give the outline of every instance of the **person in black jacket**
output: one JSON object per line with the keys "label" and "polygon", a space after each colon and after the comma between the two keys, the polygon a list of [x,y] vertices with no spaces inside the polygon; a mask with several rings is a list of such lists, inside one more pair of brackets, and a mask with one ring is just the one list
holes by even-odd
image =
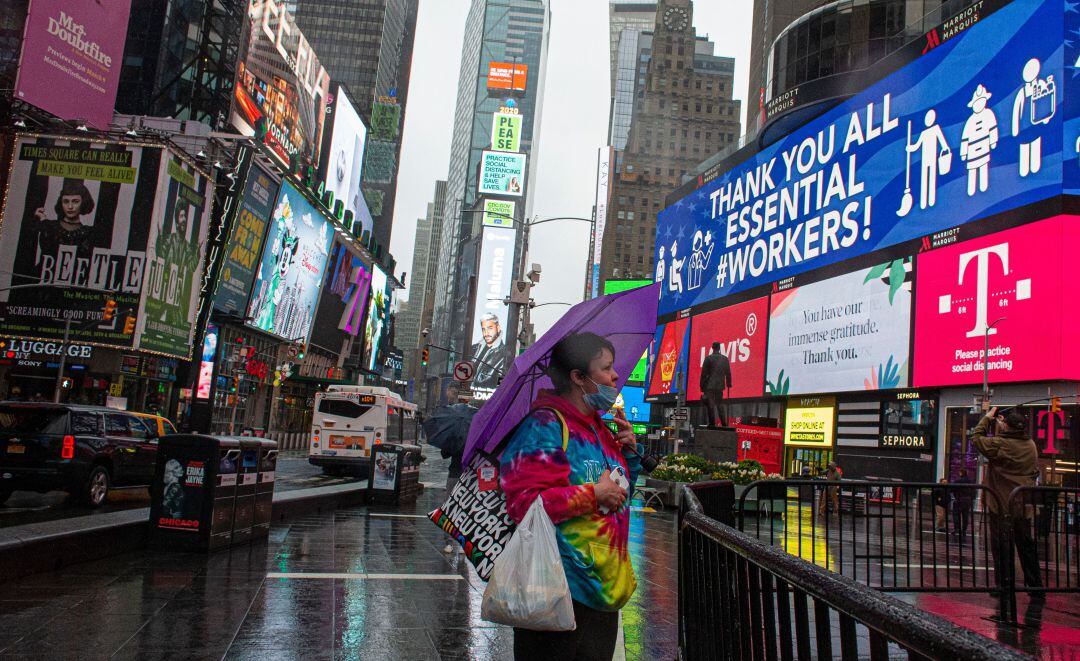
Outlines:
{"label": "person in black jacket", "polygon": [[966,469],[961,469],[958,476],[952,483],[971,487],[951,490],[954,529],[953,534],[958,537],[962,545],[970,525],[975,494],[974,483]]}
{"label": "person in black jacket", "polygon": [[707,356],[703,364],[699,384],[707,400],[710,413],[710,419],[711,425],[727,426],[722,404],[726,391],[732,387],[732,377],[730,361],[721,351],[721,342],[713,342],[711,355]]}

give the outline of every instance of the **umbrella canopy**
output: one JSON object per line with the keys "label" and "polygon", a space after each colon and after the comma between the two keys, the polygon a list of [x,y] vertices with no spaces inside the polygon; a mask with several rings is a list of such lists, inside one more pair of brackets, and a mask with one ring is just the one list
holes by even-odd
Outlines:
{"label": "umbrella canopy", "polygon": [[450,406],[443,406],[436,409],[422,424],[428,444],[452,454],[460,452],[465,446],[471,421],[477,412],[477,408],[460,403]]}
{"label": "umbrella canopy", "polygon": [[619,376],[618,388],[622,386],[654,336],[659,285],[649,286],[587,300],[574,306],[533,345],[517,357],[493,395],[483,406],[474,418],[470,427],[464,457],[466,464],[476,451],[492,452],[528,413],[539,390],[554,387],[545,373],[552,350],[561,339],[574,333],[591,332],[606,338],[615,348],[614,367]]}

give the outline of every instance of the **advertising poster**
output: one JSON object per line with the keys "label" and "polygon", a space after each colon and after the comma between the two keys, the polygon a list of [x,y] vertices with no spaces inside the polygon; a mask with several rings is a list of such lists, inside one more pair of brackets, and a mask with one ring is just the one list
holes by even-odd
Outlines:
{"label": "advertising poster", "polygon": [[664,325],[658,328],[652,344],[648,392],[650,396],[673,394],[680,392],[682,385],[681,379],[685,379],[689,356],[688,349],[690,330],[690,319],[684,318]]}
{"label": "advertising poster", "polygon": [[712,354],[712,343],[717,342],[721,343],[720,353],[729,360],[731,372],[731,387],[726,395],[730,398],[762,396],[767,346],[769,313],[768,296],[696,316],[693,320],[689,350],[690,364],[687,394],[689,402],[702,399],[701,378],[702,366],[707,355]]}
{"label": "advertising poster", "polygon": [[516,152],[520,150],[523,116],[517,112],[508,112],[509,108],[493,114],[491,141],[492,151]]}
{"label": "advertising poster", "polygon": [[368,130],[363,121],[348,97],[343,87],[337,84],[332,95],[332,103],[329,107],[330,137],[329,145],[325,159],[326,164],[323,175],[326,186],[334,195],[334,201],[341,200],[345,210],[352,212],[354,223],[359,223],[358,235],[363,231],[373,231],[373,221],[361,189],[362,169]]}
{"label": "advertising poster", "polygon": [[772,294],[770,314],[766,393],[775,395],[903,388],[908,386],[909,370],[910,321],[912,298],[910,278],[912,259],[907,258]]}
{"label": "advertising poster", "polygon": [[179,455],[169,457],[165,462],[162,481],[163,491],[157,522],[159,528],[199,533],[201,527],[201,517],[203,501],[205,494],[206,465],[205,460]]}
{"label": "advertising poster", "polygon": [[897,71],[738,164],[717,179],[705,183],[659,214],[655,259],[658,281],[664,280],[658,314],[663,315],[879,249],[903,243],[1062,193],[1063,142],[1062,81],[1069,75],[1063,67],[1063,4],[1053,0],[1017,0],[1004,6]]}
{"label": "advertising poster", "polygon": [[475,363],[475,374],[472,381],[472,390],[493,391],[506,371],[506,338],[508,307],[503,301],[510,293],[516,232],[512,229],[491,227],[484,227],[483,231],[475,297],[473,302],[474,318],[471,330],[471,344],[468,358]]}
{"label": "advertising poster", "polygon": [[130,11],[130,0],[111,0],[107,3],[93,2],[72,2],[68,0],[33,0],[29,5],[15,90],[18,98],[66,120],[82,120],[99,129],[107,130],[112,121]]}
{"label": "advertising poster", "polygon": [[209,323],[206,328],[201,355],[200,365],[196,388],[196,398],[204,400],[209,399],[212,385],[214,365],[219,336],[219,329],[217,325]]}
{"label": "advertising poster", "polygon": [[479,184],[478,190],[479,194],[493,194],[520,197],[523,192],[526,154],[516,153],[484,151],[482,155]]}
{"label": "advertising poster", "polygon": [[364,360],[368,371],[379,372],[377,360],[380,345],[389,313],[389,307],[390,297],[388,285],[388,279],[384,271],[378,266],[372,266],[370,281],[371,287],[367,313],[367,320],[364,326]]}
{"label": "advertising poster", "polygon": [[483,203],[483,216],[482,225],[493,227],[513,227],[516,207],[516,202],[511,200],[485,199]]}
{"label": "advertising poster", "polygon": [[289,341],[307,341],[316,307],[333,235],[328,220],[291,184],[283,181],[272,217],[247,316],[251,318],[250,325]]}
{"label": "advertising poster", "polygon": [[520,92],[526,91],[528,68],[528,64],[520,63],[488,62],[487,88],[491,90],[510,90]]}
{"label": "advertising poster", "polygon": [[[10,181],[0,232],[0,331],[11,335],[54,340],[63,337],[65,317],[73,321],[70,340],[132,348],[134,334],[123,334],[123,312],[138,310],[146,265],[147,240],[153,224],[159,179],[163,174],[163,150],[155,148],[37,136],[21,136],[16,142]],[[114,300],[119,314],[110,322],[92,323],[102,318],[106,300]],[[44,285],[10,290],[9,286]]]}
{"label": "advertising poster", "polygon": [[[1074,302],[1080,299],[1080,285],[1065,265],[1073,262],[1080,246],[1080,217],[1060,216],[923,253],[918,256],[919,281],[916,298],[915,362],[914,386],[981,384],[985,360],[990,382],[1077,378],[1080,374],[1080,364],[1075,347],[1080,346],[1080,315]],[[989,359],[983,354],[989,324]]]}
{"label": "advertising poster", "polygon": [[346,335],[358,336],[360,328],[360,316],[370,288],[371,273],[364,266],[359,256],[339,241],[334,241],[324,279],[314,326],[311,333],[311,341],[325,347],[339,347]]}
{"label": "advertising poster", "polygon": [[192,166],[176,158],[170,158],[167,163],[159,214],[151,227],[147,251],[142,310],[138,320],[139,348],[185,358],[192,354],[191,340],[200,291],[196,283],[201,282],[209,222],[209,206],[212,197],[207,178]]}
{"label": "advertising poster", "polygon": [[269,221],[278,192],[278,184],[260,168],[253,165],[249,171],[233,231],[227,243],[218,287],[214,299],[214,308],[224,313],[242,315],[246,308],[258,260],[261,255]]}
{"label": "advertising poster", "polygon": [[283,0],[251,0],[248,7],[248,19],[237,67],[237,77],[230,116],[230,124],[243,135],[253,136],[285,165],[289,164],[292,156],[299,156],[302,163],[318,164],[329,91],[329,75],[289,12]]}
{"label": "advertising poster", "polygon": [[831,397],[808,397],[789,399],[785,417],[784,444],[790,446],[816,447],[831,446],[834,440],[835,398]]}

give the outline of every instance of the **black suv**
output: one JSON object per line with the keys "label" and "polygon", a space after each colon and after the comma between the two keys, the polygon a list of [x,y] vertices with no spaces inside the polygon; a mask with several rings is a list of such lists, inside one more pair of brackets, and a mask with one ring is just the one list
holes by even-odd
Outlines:
{"label": "black suv", "polygon": [[66,490],[88,506],[97,507],[104,503],[111,485],[147,485],[152,481],[157,457],[158,433],[133,414],[104,407],[41,403],[0,402],[0,505],[16,490],[38,491]]}

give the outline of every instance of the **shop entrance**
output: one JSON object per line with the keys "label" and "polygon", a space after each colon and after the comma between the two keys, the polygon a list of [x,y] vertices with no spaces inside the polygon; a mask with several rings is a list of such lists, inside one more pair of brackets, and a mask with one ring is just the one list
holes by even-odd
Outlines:
{"label": "shop entrance", "polygon": [[825,449],[789,447],[785,451],[785,472],[787,477],[794,479],[824,476],[827,470],[828,464],[834,458],[832,449]]}

